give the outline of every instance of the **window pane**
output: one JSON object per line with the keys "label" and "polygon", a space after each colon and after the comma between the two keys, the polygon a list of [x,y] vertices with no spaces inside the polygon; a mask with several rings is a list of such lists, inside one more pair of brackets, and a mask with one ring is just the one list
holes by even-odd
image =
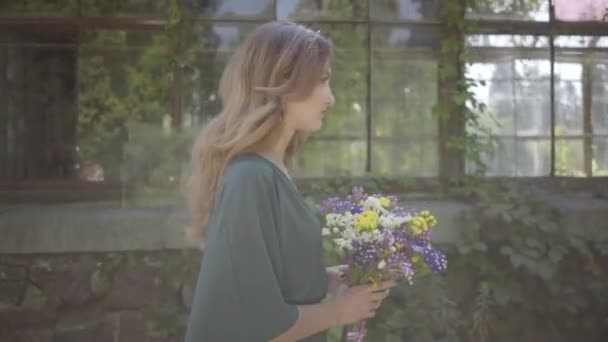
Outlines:
{"label": "window pane", "polygon": [[[76,166],[79,161],[75,147],[75,125],[77,114],[74,104],[76,99],[76,75],[74,67],[77,59],[76,48],[67,41],[64,46],[54,44],[44,45],[36,36],[37,44],[31,44],[27,41],[15,44],[0,45],[0,179],[10,181],[48,179],[64,180],[77,178]],[[15,35],[13,39],[18,40],[21,35]]]}
{"label": "window pane", "polygon": [[[171,127],[171,73],[170,60],[165,54],[166,36],[161,33],[114,31],[85,32],[81,47],[78,67],[79,85],[77,135],[79,152],[81,156],[81,170],[87,180],[96,181],[103,180],[111,182],[126,178],[133,182],[152,182],[152,175],[167,166],[163,155],[146,153],[128,155],[125,146],[128,142],[141,141],[142,137],[133,127],[139,124],[144,124],[156,127],[157,131],[149,134],[161,133],[163,128]],[[157,140],[151,138],[144,141],[146,151],[157,150]]]}
{"label": "window pane", "polygon": [[169,5],[171,0],[81,0],[82,6],[82,12],[84,16],[134,16],[151,17],[155,16],[160,17],[167,17],[169,13]]}
{"label": "window pane", "polygon": [[[430,29],[414,29],[391,25],[375,25],[372,32],[372,116],[372,138],[397,138],[408,141],[415,139],[426,139],[431,144],[436,144],[438,125],[437,120],[431,112],[437,101],[437,64],[434,58],[435,47],[437,36],[436,32]],[[373,156],[372,169],[377,172],[405,172],[412,175],[428,175],[437,173],[437,163],[433,162],[418,164],[419,169],[413,169],[404,162],[412,160],[407,156],[397,159],[391,164],[383,161],[382,156],[392,155],[387,151],[403,149],[408,143],[399,142],[391,148],[391,143],[383,143],[373,140],[372,145]],[[425,150],[429,160],[437,160],[437,148],[429,148]],[[382,147],[375,148],[380,143]]]}
{"label": "window pane", "polygon": [[537,136],[548,136],[550,132],[550,69],[549,54],[546,37],[527,36],[488,35],[467,37],[468,50],[472,53],[473,63],[467,65],[466,76],[479,83],[474,89],[474,94],[477,100],[487,106],[486,110],[480,114],[480,123],[494,134],[500,135]]}
{"label": "window pane", "polygon": [[277,17],[280,19],[366,19],[368,15],[368,0],[356,0],[346,1],[324,0],[313,1],[307,0],[276,0]]}
{"label": "window pane", "polygon": [[550,140],[527,140],[525,141],[516,141],[515,146],[515,155],[516,172],[514,176],[530,177],[543,176],[547,176],[550,172]]}
{"label": "window pane", "polygon": [[436,177],[438,173],[438,146],[436,140],[429,140],[394,141],[396,142],[375,140],[372,146],[372,163],[374,172],[379,172],[383,175],[396,176]]}
{"label": "window pane", "polygon": [[437,100],[437,66],[434,57],[435,32],[427,29],[419,29],[415,30],[396,26],[375,26],[372,33],[373,48],[372,81],[372,100],[373,108],[372,133],[374,137],[399,136],[406,138],[423,137],[437,137],[437,123],[432,114],[432,109]]}
{"label": "window pane", "polygon": [[[608,93],[606,85],[608,81],[608,64],[602,62],[606,59],[604,50],[608,45],[608,38],[595,36],[559,36],[555,38],[556,52],[556,102],[557,108],[568,106],[578,108],[578,115],[568,121],[577,123],[575,132],[582,133],[583,107],[583,83],[584,69],[588,66],[590,74],[592,130],[592,134],[608,134]],[[564,124],[563,114],[558,109],[557,114],[558,126],[566,133],[572,133],[568,125]]]}
{"label": "window pane", "polygon": [[376,0],[371,2],[371,12],[372,18],[377,20],[398,19],[412,21],[437,21],[440,8],[440,0]]}
{"label": "window pane", "polygon": [[585,177],[584,169],[583,148],[583,141],[581,140],[556,139],[555,146],[555,165],[556,175],[561,176],[568,176]]}
{"label": "window pane", "polygon": [[78,0],[5,0],[0,2],[0,16],[20,16],[24,15],[29,16],[74,16],[78,15]]}
{"label": "window pane", "polygon": [[328,177],[340,175],[359,176],[363,174],[365,169],[366,153],[366,144],[364,140],[342,141],[333,141],[311,139],[305,145],[301,151],[299,152],[293,165],[294,173],[297,177]]}
{"label": "window pane", "polygon": [[593,145],[594,154],[593,163],[593,176],[608,176],[608,138],[595,138]]}
{"label": "window pane", "polygon": [[608,0],[579,0],[575,1],[569,0],[554,0],[555,14],[557,20],[566,21],[607,21],[607,16]]}
{"label": "window pane", "polygon": [[[492,152],[482,155],[482,160],[485,164],[487,168],[487,176],[518,177],[530,177],[545,176],[549,174],[550,170],[550,139],[536,140],[516,140],[513,138],[500,138],[492,148]],[[470,161],[468,164],[468,172],[474,171]]]}
{"label": "window pane", "polygon": [[274,0],[250,0],[246,1],[238,0],[211,0],[207,1],[191,0],[181,0],[183,12],[186,17],[198,17],[222,19],[272,19],[274,16]]}
{"label": "window pane", "polygon": [[512,0],[495,0],[491,1],[477,1],[473,3],[472,7],[467,10],[467,17],[476,19],[491,20],[500,20],[549,21],[549,0],[532,0],[528,1]]}
{"label": "window pane", "polygon": [[342,135],[359,137],[363,139],[366,135],[367,95],[367,25],[355,24],[321,24],[312,26],[313,29],[320,29],[321,33],[331,39],[334,45],[332,64],[332,73],[331,86],[336,102],[329,112],[325,119],[322,130],[316,133],[317,136],[331,136]]}
{"label": "window pane", "polygon": [[195,125],[215,115],[221,110],[221,102],[217,92],[221,75],[228,60],[238,45],[255,26],[254,24],[229,23],[216,24],[205,22],[187,22],[187,26],[183,31],[184,51],[183,55],[184,61],[182,84],[183,116],[185,126]]}
{"label": "window pane", "polygon": [[582,85],[581,79],[582,73],[582,66],[578,63],[555,63],[555,101],[556,123],[556,128],[561,134],[572,135],[570,134],[583,135],[583,130]]}
{"label": "window pane", "polygon": [[592,94],[592,102],[591,106],[592,110],[592,114],[593,134],[608,134],[608,64],[596,64],[593,69],[592,73],[593,77]]}

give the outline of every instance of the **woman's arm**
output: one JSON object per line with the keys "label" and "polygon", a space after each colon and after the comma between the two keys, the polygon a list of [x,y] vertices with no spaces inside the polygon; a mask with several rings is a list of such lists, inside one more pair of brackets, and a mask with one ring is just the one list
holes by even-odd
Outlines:
{"label": "woman's arm", "polygon": [[272,340],[272,342],[289,342],[296,341],[333,327],[339,325],[337,312],[334,310],[334,302],[328,301],[317,304],[307,305],[302,305],[297,307],[299,313],[296,322],[285,332]]}
{"label": "woman's arm", "polygon": [[335,297],[328,301],[319,304],[298,306],[298,316],[295,322],[288,330],[272,340],[272,342],[287,342],[296,341],[336,326],[354,323],[375,316],[375,312],[389,293],[389,290],[397,284],[393,281],[387,281],[377,285],[356,286],[351,288],[342,285],[338,290]]}

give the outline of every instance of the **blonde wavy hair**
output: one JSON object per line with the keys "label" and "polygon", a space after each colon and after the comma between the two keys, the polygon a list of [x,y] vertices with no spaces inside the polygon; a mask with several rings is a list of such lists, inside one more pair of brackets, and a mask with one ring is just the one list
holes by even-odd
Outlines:
{"label": "blonde wavy hair", "polygon": [[[281,129],[283,115],[281,102],[304,99],[310,95],[319,81],[331,56],[331,42],[316,31],[291,22],[276,21],[259,26],[241,43],[227,64],[220,81],[219,92],[222,103],[222,110],[205,125],[195,140],[192,152],[192,170],[186,185],[186,197],[192,217],[192,221],[186,232],[189,240],[202,248],[206,237],[206,226],[222,174],[229,161],[238,154],[252,150],[258,143],[262,143],[274,130]],[[305,132],[296,132],[288,145],[284,161],[288,165],[297,148],[304,142]]]}

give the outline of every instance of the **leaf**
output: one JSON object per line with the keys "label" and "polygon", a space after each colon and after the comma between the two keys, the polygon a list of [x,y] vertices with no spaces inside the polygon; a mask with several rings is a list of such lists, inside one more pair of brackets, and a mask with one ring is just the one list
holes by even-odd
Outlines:
{"label": "leaf", "polygon": [[478,251],[484,252],[487,251],[487,245],[485,243],[481,242],[476,242],[474,245],[474,249]]}
{"label": "leaf", "polygon": [[512,264],[514,268],[517,268],[526,262],[526,259],[520,255],[518,254],[511,254],[510,257],[511,264]]}
{"label": "leaf", "polygon": [[570,236],[568,239],[572,247],[582,255],[586,257],[592,257],[592,254],[588,247],[582,239],[578,237]]}
{"label": "leaf", "polygon": [[542,247],[542,245],[540,241],[539,240],[532,237],[529,237],[525,239],[525,243],[530,247],[541,249]]}
{"label": "leaf", "polygon": [[510,292],[506,287],[500,286],[494,288],[493,295],[494,299],[497,304],[502,306],[506,305],[510,302],[512,297]]}
{"label": "leaf", "polygon": [[514,249],[510,246],[502,246],[500,249],[500,253],[508,256],[513,254],[514,253]]}
{"label": "leaf", "polygon": [[564,252],[561,248],[557,247],[554,247],[553,249],[552,247],[548,254],[549,258],[552,262],[556,264],[560,262],[562,260],[564,253]]}

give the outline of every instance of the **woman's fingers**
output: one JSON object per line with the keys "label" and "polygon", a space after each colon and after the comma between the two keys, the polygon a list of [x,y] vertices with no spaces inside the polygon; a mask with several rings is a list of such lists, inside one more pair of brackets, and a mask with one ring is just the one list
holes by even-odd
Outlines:
{"label": "woman's fingers", "polygon": [[386,291],[379,292],[375,292],[371,294],[371,300],[374,301],[382,301],[388,296],[389,292],[388,290],[384,290]]}

